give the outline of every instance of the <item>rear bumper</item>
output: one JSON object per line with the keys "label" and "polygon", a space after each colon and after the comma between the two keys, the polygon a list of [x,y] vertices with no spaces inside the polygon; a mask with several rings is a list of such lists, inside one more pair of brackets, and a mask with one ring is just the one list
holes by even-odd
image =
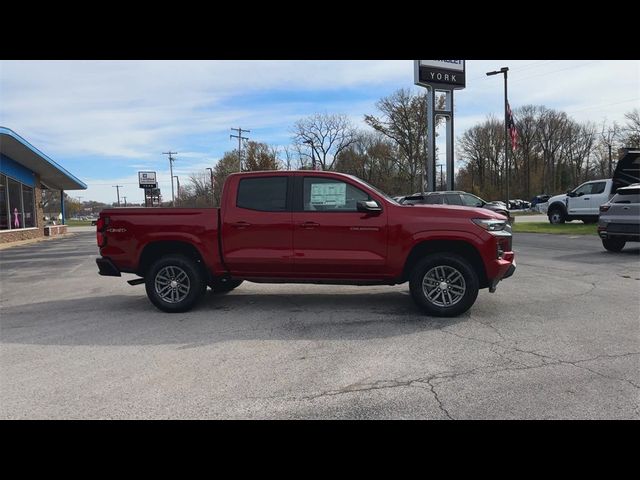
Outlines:
{"label": "rear bumper", "polygon": [[106,276],[121,276],[121,273],[109,258],[99,257],[101,258],[96,258],[96,262],[98,266],[99,270],[99,275]]}

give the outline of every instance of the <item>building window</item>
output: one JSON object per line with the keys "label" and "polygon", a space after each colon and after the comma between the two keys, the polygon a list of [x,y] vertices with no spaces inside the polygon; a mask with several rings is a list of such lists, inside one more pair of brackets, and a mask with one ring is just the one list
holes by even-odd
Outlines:
{"label": "building window", "polygon": [[8,205],[7,202],[7,190],[6,186],[7,182],[7,176],[0,174],[0,230],[5,230],[9,229]]}
{"label": "building window", "polygon": [[23,185],[22,188],[23,201],[24,221],[24,228],[31,228],[36,226],[35,220],[34,207],[34,193],[33,188],[25,185]]}
{"label": "building window", "polygon": [[34,189],[4,175],[0,175],[0,230],[31,228],[36,226]]}

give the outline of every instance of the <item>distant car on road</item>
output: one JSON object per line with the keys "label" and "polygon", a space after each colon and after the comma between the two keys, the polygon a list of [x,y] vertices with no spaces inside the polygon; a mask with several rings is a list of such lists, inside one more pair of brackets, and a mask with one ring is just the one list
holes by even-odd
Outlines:
{"label": "distant car on road", "polygon": [[406,197],[399,203],[406,204],[436,204],[453,205],[483,208],[503,215],[508,218],[509,223],[512,223],[513,219],[510,215],[504,203],[500,202],[488,202],[472,194],[462,191],[440,191],[434,192],[416,193]]}
{"label": "distant car on road", "polygon": [[622,251],[627,241],[640,242],[640,183],[636,183],[626,187],[619,188],[611,200],[599,207],[600,212],[598,224],[598,233],[606,250],[617,252]]}

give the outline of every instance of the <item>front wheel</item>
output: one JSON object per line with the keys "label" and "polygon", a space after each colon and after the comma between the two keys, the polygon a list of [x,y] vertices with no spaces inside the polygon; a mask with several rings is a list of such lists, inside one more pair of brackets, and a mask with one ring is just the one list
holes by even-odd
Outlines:
{"label": "front wheel", "polygon": [[626,243],[624,240],[614,239],[602,239],[602,242],[605,249],[609,251],[616,252],[620,252],[624,247]]}
{"label": "front wheel", "polygon": [[561,209],[555,208],[548,213],[548,218],[550,223],[553,224],[561,224],[565,223],[566,218]]}
{"label": "front wheel", "polygon": [[159,259],[152,264],[145,276],[145,283],[147,295],[150,301],[160,310],[171,313],[185,312],[191,309],[201,298],[206,288],[201,270],[195,261],[182,255],[169,255]]}
{"label": "front wheel", "polygon": [[425,257],[416,264],[410,276],[410,291],[415,302],[429,315],[444,317],[451,317],[459,315],[467,311],[474,303],[477,297],[479,289],[478,276],[470,263],[461,256],[450,253],[437,253]]}

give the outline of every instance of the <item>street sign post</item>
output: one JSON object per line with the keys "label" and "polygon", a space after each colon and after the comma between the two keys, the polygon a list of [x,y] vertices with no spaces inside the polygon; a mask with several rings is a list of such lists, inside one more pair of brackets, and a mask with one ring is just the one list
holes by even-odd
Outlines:
{"label": "street sign post", "polygon": [[[446,121],[446,181],[448,190],[454,190],[454,119],[453,96],[454,90],[462,89],[466,87],[465,60],[414,60],[414,83],[428,89],[427,114],[427,156],[425,168],[425,177],[422,188],[428,191],[436,191],[435,169],[436,159],[435,133],[436,127],[436,120],[438,116],[445,117]],[[436,91],[445,93],[445,109],[439,110],[435,107]]]}

